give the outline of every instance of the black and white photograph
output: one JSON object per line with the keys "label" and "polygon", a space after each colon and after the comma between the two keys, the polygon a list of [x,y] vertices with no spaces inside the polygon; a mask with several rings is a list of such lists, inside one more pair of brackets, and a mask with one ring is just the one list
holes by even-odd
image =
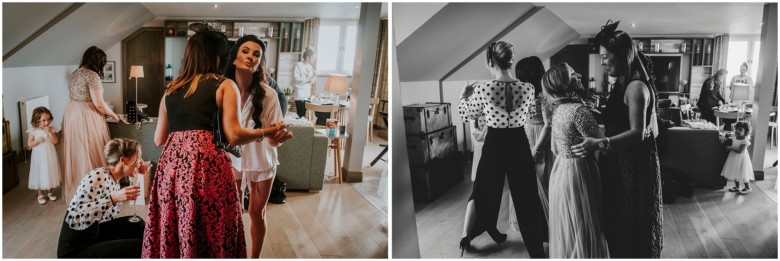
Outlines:
{"label": "black and white photograph", "polygon": [[726,3],[593,3],[587,2],[565,3],[393,3],[393,152],[393,226],[393,258],[777,258],[777,4],[760,2]]}
{"label": "black and white photograph", "polygon": [[116,83],[116,80],[114,76],[115,74],[115,61],[107,61],[103,69],[103,76],[102,82],[107,83]]}

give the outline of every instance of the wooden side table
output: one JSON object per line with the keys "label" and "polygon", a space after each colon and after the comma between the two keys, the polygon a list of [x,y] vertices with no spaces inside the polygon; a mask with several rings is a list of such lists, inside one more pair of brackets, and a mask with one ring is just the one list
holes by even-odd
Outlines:
{"label": "wooden side table", "polygon": [[333,148],[334,152],[334,175],[338,178],[340,185],[343,179],[342,170],[341,147],[342,142],[341,141],[346,139],[349,135],[348,133],[333,135],[328,135],[327,129],[318,129],[317,132],[321,133],[329,138],[331,143],[330,148]]}

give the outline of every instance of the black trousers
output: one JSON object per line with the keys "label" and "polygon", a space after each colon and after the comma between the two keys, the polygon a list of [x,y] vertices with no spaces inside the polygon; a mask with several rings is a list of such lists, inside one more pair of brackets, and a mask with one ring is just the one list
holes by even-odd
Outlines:
{"label": "black trousers", "polygon": [[307,101],[303,100],[295,100],[296,110],[296,114],[300,117],[304,117],[306,112],[305,103]]}
{"label": "black trousers", "polygon": [[486,137],[478,167],[472,195],[477,217],[476,224],[469,236],[475,236],[496,227],[502,196],[505,178],[507,179],[520,231],[531,258],[545,258],[542,242],[547,230],[547,221],[544,216],[540,198],[539,198],[535,165],[530,151],[525,129],[521,128],[489,128]]}
{"label": "black trousers", "polygon": [[57,253],[57,258],[141,258],[142,242],[145,224],[143,220],[136,223],[129,222],[129,216],[114,219],[106,222],[95,224],[84,230],[77,230],[71,229],[63,218],[63,223],[59,239]]}

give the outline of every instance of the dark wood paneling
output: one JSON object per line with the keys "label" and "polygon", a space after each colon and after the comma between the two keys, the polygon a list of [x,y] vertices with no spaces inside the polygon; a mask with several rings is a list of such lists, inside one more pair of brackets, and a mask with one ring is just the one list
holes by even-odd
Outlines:
{"label": "dark wood paneling", "polygon": [[130,69],[132,65],[142,65],[144,70],[144,78],[138,78],[138,102],[149,105],[143,111],[151,117],[157,117],[158,115],[160,101],[164,92],[164,52],[165,46],[164,31],[162,27],[143,27],[126,38],[122,42],[122,53],[123,91],[124,98],[123,103],[129,100],[136,100],[135,93],[136,80],[129,77]]}
{"label": "dark wood paneling", "polygon": [[550,58],[550,67],[554,66],[560,63],[566,62],[579,74],[583,75],[582,81],[583,87],[588,88],[589,62],[589,52],[588,45],[584,44],[582,45],[569,45],[564,48],[558,52]]}

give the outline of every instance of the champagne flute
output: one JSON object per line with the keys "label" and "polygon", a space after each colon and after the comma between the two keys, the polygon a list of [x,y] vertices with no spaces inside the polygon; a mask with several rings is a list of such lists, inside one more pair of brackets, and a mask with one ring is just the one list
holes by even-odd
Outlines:
{"label": "champagne flute", "polygon": [[[136,206],[135,201],[136,203],[137,197],[136,199],[132,201],[133,215],[129,220],[130,222],[135,223],[139,222],[141,219],[136,214]],[[128,179],[130,183],[130,186],[137,185],[137,181],[136,180],[137,178],[134,174],[134,177],[129,177]]]}

